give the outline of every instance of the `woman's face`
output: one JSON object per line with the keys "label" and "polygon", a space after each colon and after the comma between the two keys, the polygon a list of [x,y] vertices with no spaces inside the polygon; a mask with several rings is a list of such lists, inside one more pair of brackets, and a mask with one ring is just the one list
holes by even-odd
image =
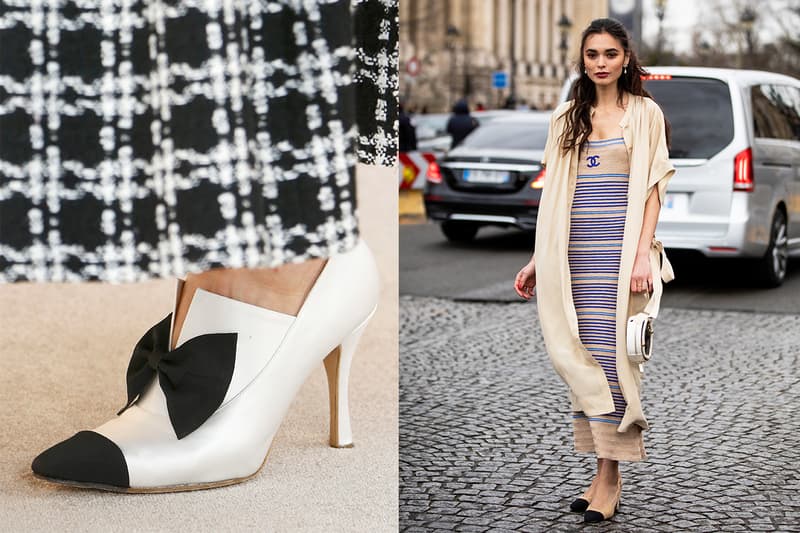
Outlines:
{"label": "woman's face", "polygon": [[621,43],[614,37],[604,32],[589,35],[585,41],[583,52],[583,59],[587,74],[596,85],[616,86],[618,78],[622,75],[623,67],[627,62]]}

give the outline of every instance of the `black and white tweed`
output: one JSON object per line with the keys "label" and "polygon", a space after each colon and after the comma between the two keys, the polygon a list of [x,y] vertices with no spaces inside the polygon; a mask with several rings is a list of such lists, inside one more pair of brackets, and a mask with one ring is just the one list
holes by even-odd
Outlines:
{"label": "black and white tweed", "polygon": [[398,0],[4,0],[0,5],[0,281],[139,281],[221,267],[270,267],[349,250],[358,240],[354,177],[356,162],[393,166],[397,157]]}

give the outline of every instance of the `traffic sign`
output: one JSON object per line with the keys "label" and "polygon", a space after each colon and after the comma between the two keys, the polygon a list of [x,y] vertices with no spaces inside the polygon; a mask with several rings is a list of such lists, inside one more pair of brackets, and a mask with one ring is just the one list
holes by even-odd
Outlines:
{"label": "traffic sign", "polygon": [[492,88],[503,89],[508,87],[508,77],[506,71],[496,71],[492,73]]}

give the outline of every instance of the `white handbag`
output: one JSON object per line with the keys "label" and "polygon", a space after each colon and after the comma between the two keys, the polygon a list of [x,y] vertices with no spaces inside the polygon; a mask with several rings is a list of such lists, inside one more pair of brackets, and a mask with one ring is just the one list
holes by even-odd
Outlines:
{"label": "white handbag", "polygon": [[647,306],[644,311],[629,317],[627,325],[627,349],[630,360],[635,363],[643,363],[650,359],[652,351],[652,345],[654,329],[653,328],[653,320],[655,317],[651,309],[654,298],[651,296]]}
{"label": "white handbag", "polygon": [[658,315],[660,301],[663,290],[663,282],[668,282],[674,279],[674,272],[670,263],[665,254],[662,243],[654,238],[651,249],[655,253],[651,253],[651,263],[654,272],[659,274],[653,278],[653,291],[644,309],[628,318],[626,335],[628,356],[631,362],[639,364],[640,371],[644,371],[642,364],[651,358],[654,330],[653,321]]}

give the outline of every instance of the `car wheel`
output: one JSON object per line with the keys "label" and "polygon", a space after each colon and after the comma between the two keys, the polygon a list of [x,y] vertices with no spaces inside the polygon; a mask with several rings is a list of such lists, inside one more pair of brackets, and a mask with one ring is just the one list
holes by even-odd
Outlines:
{"label": "car wheel", "polygon": [[452,242],[468,242],[473,240],[476,235],[479,228],[479,224],[468,222],[462,222],[446,221],[441,223],[441,230],[447,239]]}
{"label": "car wheel", "polygon": [[787,270],[788,254],[788,241],[786,217],[783,212],[779,210],[775,214],[772,221],[770,233],[770,242],[767,251],[760,261],[761,279],[763,283],[766,287],[777,287],[781,285],[785,278]]}

